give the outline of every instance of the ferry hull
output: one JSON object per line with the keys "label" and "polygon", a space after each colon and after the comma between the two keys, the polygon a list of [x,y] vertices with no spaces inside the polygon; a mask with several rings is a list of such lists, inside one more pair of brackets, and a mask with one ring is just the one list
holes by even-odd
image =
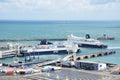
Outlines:
{"label": "ferry hull", "polygon": [[79,47],[83,47],[92,48],[104,48],[102,49],[107,48],[107,45],[97,45],[85,44],[78,44]]}
{"label": "ferry hull", "polygon": [[29,56],[40,55],[44,55],[57,54],[67,54],[69,52],[66,50],[60,50],[58,51],[46,51],[36,52],[32,52],[20,53],[24,56]]}

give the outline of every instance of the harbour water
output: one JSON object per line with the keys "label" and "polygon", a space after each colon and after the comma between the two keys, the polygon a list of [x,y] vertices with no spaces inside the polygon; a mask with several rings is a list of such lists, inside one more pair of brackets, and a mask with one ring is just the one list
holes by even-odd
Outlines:
{"label": "harbour water", "polygon": [[[120,36],[119,38],[120,32],[120,21],[0,21],[0,39],[13,39],[36,38],[66,38],[68,35],[73,34],[77,36],[82,36],[83,38],[86,34],[90,34],[92,38],[95,38],[102,37],[104,33],[105,34],[111,37],[115,37],[115,40],[103,40],[102,42],[106,43],[108,45],[108,49],[112,49],[116,50],[116,54],[114,54],[106,56],[89,59],[86,60],[94,61],[98,61],[105,62],[109,63],[120,64]],[[39,60],[43,60],[54,59],[62,58],[68,54],[56,55],[50,54],[52,55],[43,55],[39,56]],[[81,52],[76,55],[81,55],[86,54],[93,53],[101,51],[105,51],[105,49],[97,49],[85,48],[81,48]],[[21,44],[28,45],[32,45],[39,44],[39,42],[37,41],[33,41],[29,42],[14,42],[13,44],[19,43]],[[11,62],[14,60],[11,58],[5,58],[7,59],[0,60],[0,62]],[[0,46],[4,46],[8,43],[4,42],[0,42]],[[20,58],[20,60],[24,60],[24,58]]]}

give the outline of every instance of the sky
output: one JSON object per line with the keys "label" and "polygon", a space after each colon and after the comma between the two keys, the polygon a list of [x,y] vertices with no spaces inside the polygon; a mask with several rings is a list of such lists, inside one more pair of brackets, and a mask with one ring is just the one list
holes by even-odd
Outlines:
{"label": "sky", "polygon": [[120,0],[0,0],[0,20],[101,20],[120,20]]}

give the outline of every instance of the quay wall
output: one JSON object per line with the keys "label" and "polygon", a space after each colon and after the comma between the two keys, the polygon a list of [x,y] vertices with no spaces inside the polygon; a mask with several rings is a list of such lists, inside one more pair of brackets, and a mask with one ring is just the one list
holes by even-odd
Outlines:
{"label": "quay wall", "polygon": [[41,37],[41,39],[39,38],[37,39],[0,39],[0,42],[15,42],[20,41],[18,42],[23,41],[40,41],[44,40],[53,41],[60,41],[67,40],[67,38],[46,38],[42,39]]}
{"label": "quay wall", "polygon": [[76,60],[81,60],[91,58],[97,57],[104,56],[112,54],[113,54],[117,53],[113,50],[108,51],[102,52],[101,52],[89,54],[78,56],[77,55]]}

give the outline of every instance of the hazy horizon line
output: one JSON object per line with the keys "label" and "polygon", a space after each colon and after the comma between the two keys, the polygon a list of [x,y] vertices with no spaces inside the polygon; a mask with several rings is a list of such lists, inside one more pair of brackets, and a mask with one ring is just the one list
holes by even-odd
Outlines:
{"label": "hazy horizon line", "polygon": [[34,21],[40,22],[38,21],[52,21],[50,22],[55,21],[70,21],[68,22],[72,21],[75,22],[76,21],[80,22],[81,21],[88,21],[93,22],[94,21],[98,22],[98,21],[103,22],[107,22],[111,21],[109,22],[114,21],[120,21],[120,20],[0,20],[0,22],[3,21],[12,21],[10,22],[15,21],[23,21],[27,22],[31,21],[35,22]]}

